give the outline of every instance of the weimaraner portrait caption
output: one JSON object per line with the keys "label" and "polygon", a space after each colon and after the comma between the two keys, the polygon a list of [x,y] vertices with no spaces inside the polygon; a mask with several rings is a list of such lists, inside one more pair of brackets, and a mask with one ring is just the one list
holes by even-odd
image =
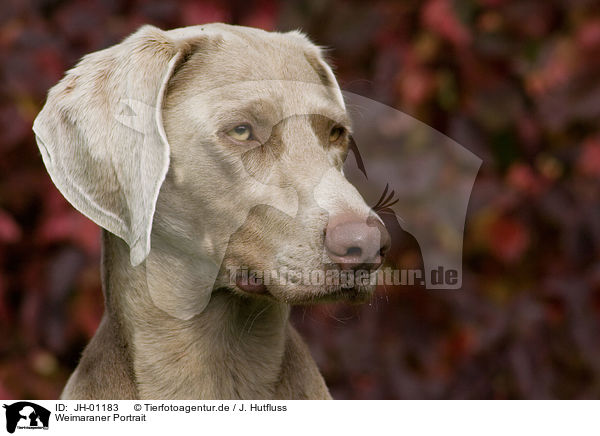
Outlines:
{"label": "weimaraner portrait caption", "polygon": [[[373,296],[375,278],[391,243],[384,224],[344,175],[343,164],[353,144],[351,122],[342,93],[319,48],[300,32],[278,33],[218,23],[165,31],[147,25],[113,47],[87,55],[51,89],[33,128],[48,173],[67,201],[102,228],[102,276],[105,310],[100,326],[63,391],[62,399],[331,399],[326,384],[302,339],[289,322],[290,306],[341,301],[366,302]],[[268,280],[268,271],[286,271],[290,280]],[[345,273],[357,274],[351,285],[332,279]]]}

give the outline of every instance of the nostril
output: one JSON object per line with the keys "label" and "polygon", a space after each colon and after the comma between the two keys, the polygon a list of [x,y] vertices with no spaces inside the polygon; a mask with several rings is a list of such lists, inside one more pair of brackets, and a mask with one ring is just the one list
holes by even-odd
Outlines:
{"label": "nostril", "polygon": [[379,254],[382,258],[386,256],[389,251],[391,247],[391,237],[384,224],[380,224],[376,226],[378,227],[380,234],[380,245]]}
{"label": "nostril", "polygon": [[333,217],[330,221],[324,236],[324,243],[329,259],[344,269],[357,269],[361,268],[372,269],[380,266],[390,247],[390,239],[384,225],[378,220],[370,218],[363,220],[357,217]]}
{"label": "nostril", "polygon": [[344,257],[355,258],[361,258],[362,254],[362,250],[360,247],[354,246],[356,247],[351,247],[348,249],[347,250],[344,256]]}

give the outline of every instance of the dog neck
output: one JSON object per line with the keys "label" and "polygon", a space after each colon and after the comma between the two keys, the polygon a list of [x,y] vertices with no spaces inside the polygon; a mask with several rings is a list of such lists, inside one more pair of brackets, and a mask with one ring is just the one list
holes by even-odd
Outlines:
{"label": "dog neck", "polygon": [[[286,343],[286,330],[289,314],[289,306],[278,302],[240,297],[225,289],[214,291],[206,308],[200,313],[188,319],[174,317],[157,307],[150,292],[145,262],[134,268],[129,264],[129,249],[121,239],[105,231],[103,235],[103,286],[108,317],[120,326],[121,334],[131,350],[130,359],[140,398],[186,399],[197,398],[210,399],[271,398],[280,378]],[[160,283],[152,283],[153,291],[170,295],[186,294],[190,289],[178,289],[188,283],[180,277],[189,276],[190,271],[183,271],[178,267],[164,269]],[[153,248],[154,261],[168,263],[170,254],[159,247]]]}

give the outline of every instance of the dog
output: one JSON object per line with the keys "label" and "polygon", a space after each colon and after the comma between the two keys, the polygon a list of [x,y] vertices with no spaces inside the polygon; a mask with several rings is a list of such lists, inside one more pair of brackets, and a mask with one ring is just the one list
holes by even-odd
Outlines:
{"label": "dog", "polygon": [[[98,329],[62,392],[62,399],[330,399],[330,393],[303,340],[289,322],[290,305],[344,300],[366,302],[374,291],[373,279],[391,243],[385,226],[343,174],[342,165],[351,145],[351,125],[338,84],[320,49],[299,31],[282,33],[216,23],[164,31],[148,24],[113,47],[87,55],[51,89],[33,127],[44,164],[60,192],[74,207],[102,227],[102,278],[106,309]],[[367,280],[346,283],[318,280],[333,273],[365,272]],[[307,271],[314,280],[268,280],[266,271],[284,271],[295,274]]]}

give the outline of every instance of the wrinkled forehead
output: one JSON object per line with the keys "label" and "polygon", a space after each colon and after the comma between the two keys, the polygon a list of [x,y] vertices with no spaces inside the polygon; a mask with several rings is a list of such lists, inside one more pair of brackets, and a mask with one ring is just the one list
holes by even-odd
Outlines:
{"label": "wrinkled forehead", "polygon": [[198,112],[199,109],[214,121],[233,119],[264,122],[273,125],[283,120],[296,115],[320,115],[328,118],[339,124],[349,127],[350,123],[339,88],[328,87],[318,84],[287,80],[260,80],[256,81],[243,81],[209,89],[191,89],[187,97],[178,104],[189,113]]}
{"label": "wrinkled forehead", "polygon": [[330,69],[321,59],[315,46],[298,43],[296,37],[263,32],[258,35],[227,33],[214,36],[189,59],[176,75],[168,92],[168,100],[175,104],[184,106],[191,110],[195,108],[205,108],[217,117],[225,116],[243,110],[270,114],[274,121],[295,115],[314,114],[326,116],[344,125],[349,124],[342,95]]}

